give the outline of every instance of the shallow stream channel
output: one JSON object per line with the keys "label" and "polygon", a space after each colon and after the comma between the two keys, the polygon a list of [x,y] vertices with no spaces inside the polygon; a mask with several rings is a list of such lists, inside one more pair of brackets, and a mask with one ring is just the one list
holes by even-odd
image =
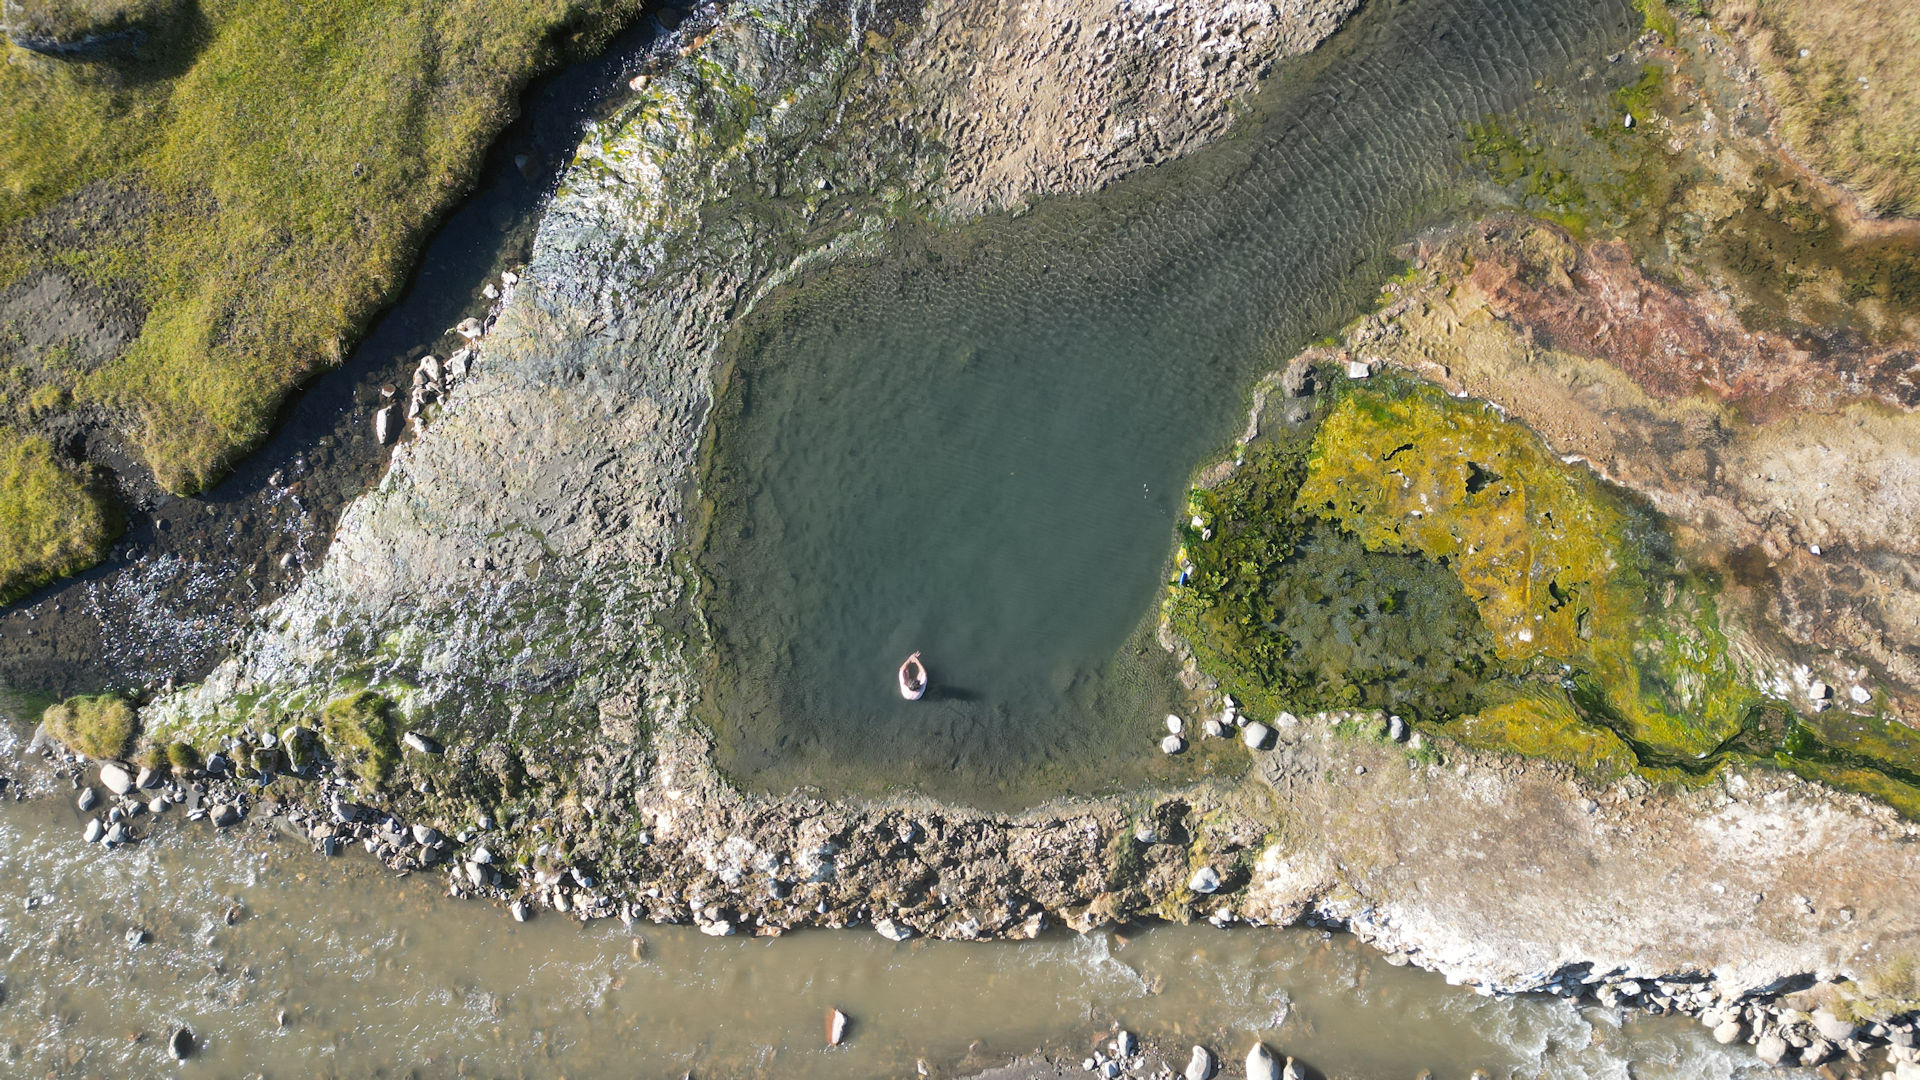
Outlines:
{"label": "shallow stream channel", "polygon": [[[170,810],[141,845],[112,851],[83,842],[73,787],[24,750],[23,732],[0,732],[0,773],[9,776],[0,816],[0,1073],[25,1076],[398,1077],[874,1078],[967,1076],[1039,1051],[1076,1063],[1123,1026],[1173,1060],[1197,1042],[1237,1058],[1256,1034],[1329,1078],[1465,1078],[1482,1068],[1494,1076],[1712,1080],[1763,1071],[1747,1047],[1721,1048],[1696,1021],[1618,1012],[1546,997],[1495,1000],[1388,961],[1345,936],[1311,929],[1221,931],[1205,924],[1048,934],[1027,943],[891,942],[870,931],[801,931],[777,939],[705,937],[692,927],[578,923],[550,913],[516,924],[499,908],[447,898],[434,874],[402,878],[357,852],[325,860],[263,816],[226,833]],[[180,1025],[193,1031],[198,1053],[178,1066],[165,1045]],[[824,1016],[836,1007],[852,1018],[843,1046],[825,1046]]]}

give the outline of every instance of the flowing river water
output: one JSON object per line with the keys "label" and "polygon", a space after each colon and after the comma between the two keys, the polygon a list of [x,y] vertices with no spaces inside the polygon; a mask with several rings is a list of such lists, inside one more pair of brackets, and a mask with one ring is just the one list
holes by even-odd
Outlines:
{"label": "flowing river water", "polygon": [[[871,932],[799,932],[777,939],[705,937],[691,927],[579,923],[551,914],[517,925],[501,909],[447,898],[435,874],[401,879],[358,852],[326,860],[261,819],[222,834],[171,812],[141,845],[110,851],[83,841],[71,783],[54,776],[11,727],[0,738],[0,767],[29,798],[0,800],[0,1074],[25,1076],[412,1077],[865,1078],[968,1075],[1038,1050],[1079,1059],[1120,1024],[1181,1059],[1195,1041],[1237,1058],[1256,1034],[1330,1078],[1466,1078],[1477,1068],[1494,1076],[1711,1080],[1759,1069],[1747,1047],[1722,1048],[1693,1020],[1622,1013],[1545,997],[1493,1000],[1416,969],[1395,967],[1346,936],[1321,931],[1157,926],[1002,943],[890,942]],[[177,1024],[193,1030],[201,1051],[181,1067],[169,1061],[164,1043]],[[853,1018],[846,1044],[824,1046],[824,1013],[836,1006]]]}

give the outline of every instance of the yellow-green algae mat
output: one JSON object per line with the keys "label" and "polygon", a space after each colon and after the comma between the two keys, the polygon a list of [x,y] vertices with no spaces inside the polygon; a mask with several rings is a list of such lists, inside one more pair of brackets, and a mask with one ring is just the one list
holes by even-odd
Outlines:
{"label": "yellow-green algae mat", "polygon": [[1840,787],[1880,797],[1910,816],[1920,815],[1920,734],[1891,719],[1838,712],[1804,716],[1762,693],[1731,647],[1716,574],[1688,566],[1666,521],[1579,462],[1561,460],[1534,433],[1484,402],[1456,399],[1430,385],[1391,372],[1362,382],[1323,378],[1313,418],[1242,448],[1235,468],[1214,486],[1194,489],[1167,614],[1203,669],[1255,713],[1362,706],[1394,711],[1470,745],[1568,761],[1599,776],[1637,771],[1659,781],[1704,777],[1728,759],[1767,761]]}

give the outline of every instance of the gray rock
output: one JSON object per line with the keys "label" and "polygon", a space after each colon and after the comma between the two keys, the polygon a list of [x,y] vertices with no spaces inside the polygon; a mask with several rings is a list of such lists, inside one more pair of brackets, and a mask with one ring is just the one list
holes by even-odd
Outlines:
{"label": "gray rock", "polygon": [[1298,1064],[1289,1056],[1285,1062],[1285,1066],[1280,1080],[1306,1080],[1304,1072]]}
{"label": "gray rock", "polygon": [[133,835],[128,825],[123,822],[112,824],[107,830],[104,839],[105,843],[110,846],[128,843],[133,839]]}
{"label": "gray rock", "polygon": [[1183,1074],[1186,1080],[1208,1080],[1214,1075],[1215,1069],[1214,1055],[1206,1048],[1201,1046],[1194,1046]]}
{"label": "gray rock", "polygon": [[1405,741],[1409,733],[1408,726],[1402,717],[1395,715],[1389,717],[1387,732],[1390,739],[1397,743]]}
{"label": "gray rock", "polygon": [[365,807],[335,795],[331,803],[331,812],[336,822],[343,824],[352,824],[362,822],[369,818],[371,812]]}
{"label": "gray rock", "polygon": [[411,826],[411,834],[414,841],[423,846],[429,846],[437,844],[441,840],[441,835],[438,830],[428,825],[417,823]]}
{"label": "gray rock", "polygon": [[396,404],[386,406],[376,411],[374,417],[374,426],[377,441],[383,445],[392,444],[398,437],[402,423],[400,406]]}
{"label": "gray rock", "polygon": [[1221,880],[1217,871],[1212,866],[1203,866],[1192,875],[1188,884],[1189,890],[1196,893],[1209,894],[1216,892],[1221,887]]}
{"label": "gray rock", "polygon": [[106,828],[99,819],[90,819],[85,827],[84,836],[86,842],[90,844],[100,842],[106,834]]}
{"label": "gray rock", "polygon": [[484,846],[479,846],[474,849],[471,856],[471,861],[484,866],[490,866],[494,861],[494,855]]}
{"label": "gray rock", "polygon": [[1246,1073],[1248,1080],[1282,1080],[1281,1066],[1279,1062],[1263,1043],[1257,1041],[1250,1050],[1246,1058]]}
{"label": "gray rock", "polygon": [[1837,1052],[1833,1044],[1824,1039],[1814,1039],[1800,1051],[1799,1060],[1803,1066],[1812,1067],[1817,1066],[1831,1059]]}
{"label": "gray rock", "polygon": [[237,823],[241,820],[241,812],[237,806],[227,803],[223,803],[215,805],[211,812],[211,820],[216,827],[228,827]]}
{"label": "gray rock", "polygon": [[431,755],[438,755],[444,753],[444,747],[436,740],[419,732],[409,731],[403,737],[403,742],[406,747],[416,752]]}
{"label": "gray rock", "polygon": [[98,803],[99,799],[97,790],[90,786],[82,789],[77,801],[78,809],[84,813],[92,810]]}
{"label": "gray rock", "polygon": [[192,1032],[184,1026],[174,1030],[168,1041],[168,1052],[175,1061],[183,1062],[194,1054],[196,1047],[196,1041]]}
{"label": "gray rock", "polygon": [[827,1016],[826,1031],[828,1046],[839,1046],[844,1039],[850,1023],[849,1016],[837,1008],[831,1008]]}
{"label": "gray rock", "polygon": [[1161,740],[1160,747],[1166,755],[1175,755],[1180,753],[1186,748],[1186,743],[1179,735],[1169,734]]}
{"label": "gray rock", "polygon": [[1744,1037],[1745,1031],[1744,1025],[1738,1019],[1727,1019],[1715,1027],[1712,1033],[1715,1040],[1722,1045],[1731,1045],[1739,1041]]}
{"label": "gray rock", "polygon": [[1848,1041],[1855,1037],[1858,1027],[1855,1023],[1840,1018],[1828,1010],[1821,1009],[1813,1012],[1811,1016],[1812,1027],[1824,1038],[1837,1043]]}
{"label": "gray rock", "polygon": [[1756,1047],[1756,1054],[1763,1063],[1770,1065],[1778,1065],[1784,1060],[1788,1052],[1788,1046],[1785,1040],[1777,1034],[1769,1033],[1758,1040]]}
{"label": "gray rock", "polygon": [[99,774],[102,784],[111,792],[117,795],[126,795],[136,790],[135,778],[121,765],[111,762],[101,764]]}
{"label": "gray rock", "polygon": [[516,899],[509,908],[514,921],[524,923],[529,917],[531,912],[524,900]]}
{"label": "gray rock", "polygon": [[1274,730],[1262,722],[1249,721],[1242,730],[1242,737],[1244,742],[1249,748],[1257,750],[1264,749],[1271,743],[1274,737]]}
{"label": "gray rock", "polygon": [[891,918],[883,918],[876,921],[874,925],[876,931],[882,936],[893,942],[902,942],[912,937],[914,932],[911,928]]}
{"label": "gray rock", "polygon": [[1119,1058],[1131,1058],[1138,1050],[1138,1040],[1130,1031],[1122,1030],[1117,1033],[1113,1043],[1114,1051]]}
{"label": "gray rock", "polygon": [[165,795],[156,795],[147,805],[148,810],[156,815],[164,813],[171,808],[173,802]]}
{"label": "gray rock", "polygon": [[142,766],[139,770],[136,777],[135,784],[138,789],[145,790],[158,786],[162,779],[150,768]]}

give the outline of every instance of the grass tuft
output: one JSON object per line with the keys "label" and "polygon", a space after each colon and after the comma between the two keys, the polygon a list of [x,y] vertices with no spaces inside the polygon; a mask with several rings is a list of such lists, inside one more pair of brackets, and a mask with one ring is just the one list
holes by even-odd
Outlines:
{"label": "grass tuft", "polygon": [[130,704],[117,694],[75,696],[48,707],[42,715],[42,721],[49,734],[74,751],[95,759],[118,759],[125,751],[135,732],[135,713]]}
{"label": "grass tuft", "polygon": [[77,471],[57,461],[47,440],[0,426],[0,603],[10,602],[42,585],[97,562],[105,554],[117,532],[117,522]]}
{"label": "grass tuft", "polygon": [[390,717],[390,703],[379,694],[369,690],[330,701],[322,710],[319,726],[329,751],[335,760],[375,787],[384,785],[401,757]]}

